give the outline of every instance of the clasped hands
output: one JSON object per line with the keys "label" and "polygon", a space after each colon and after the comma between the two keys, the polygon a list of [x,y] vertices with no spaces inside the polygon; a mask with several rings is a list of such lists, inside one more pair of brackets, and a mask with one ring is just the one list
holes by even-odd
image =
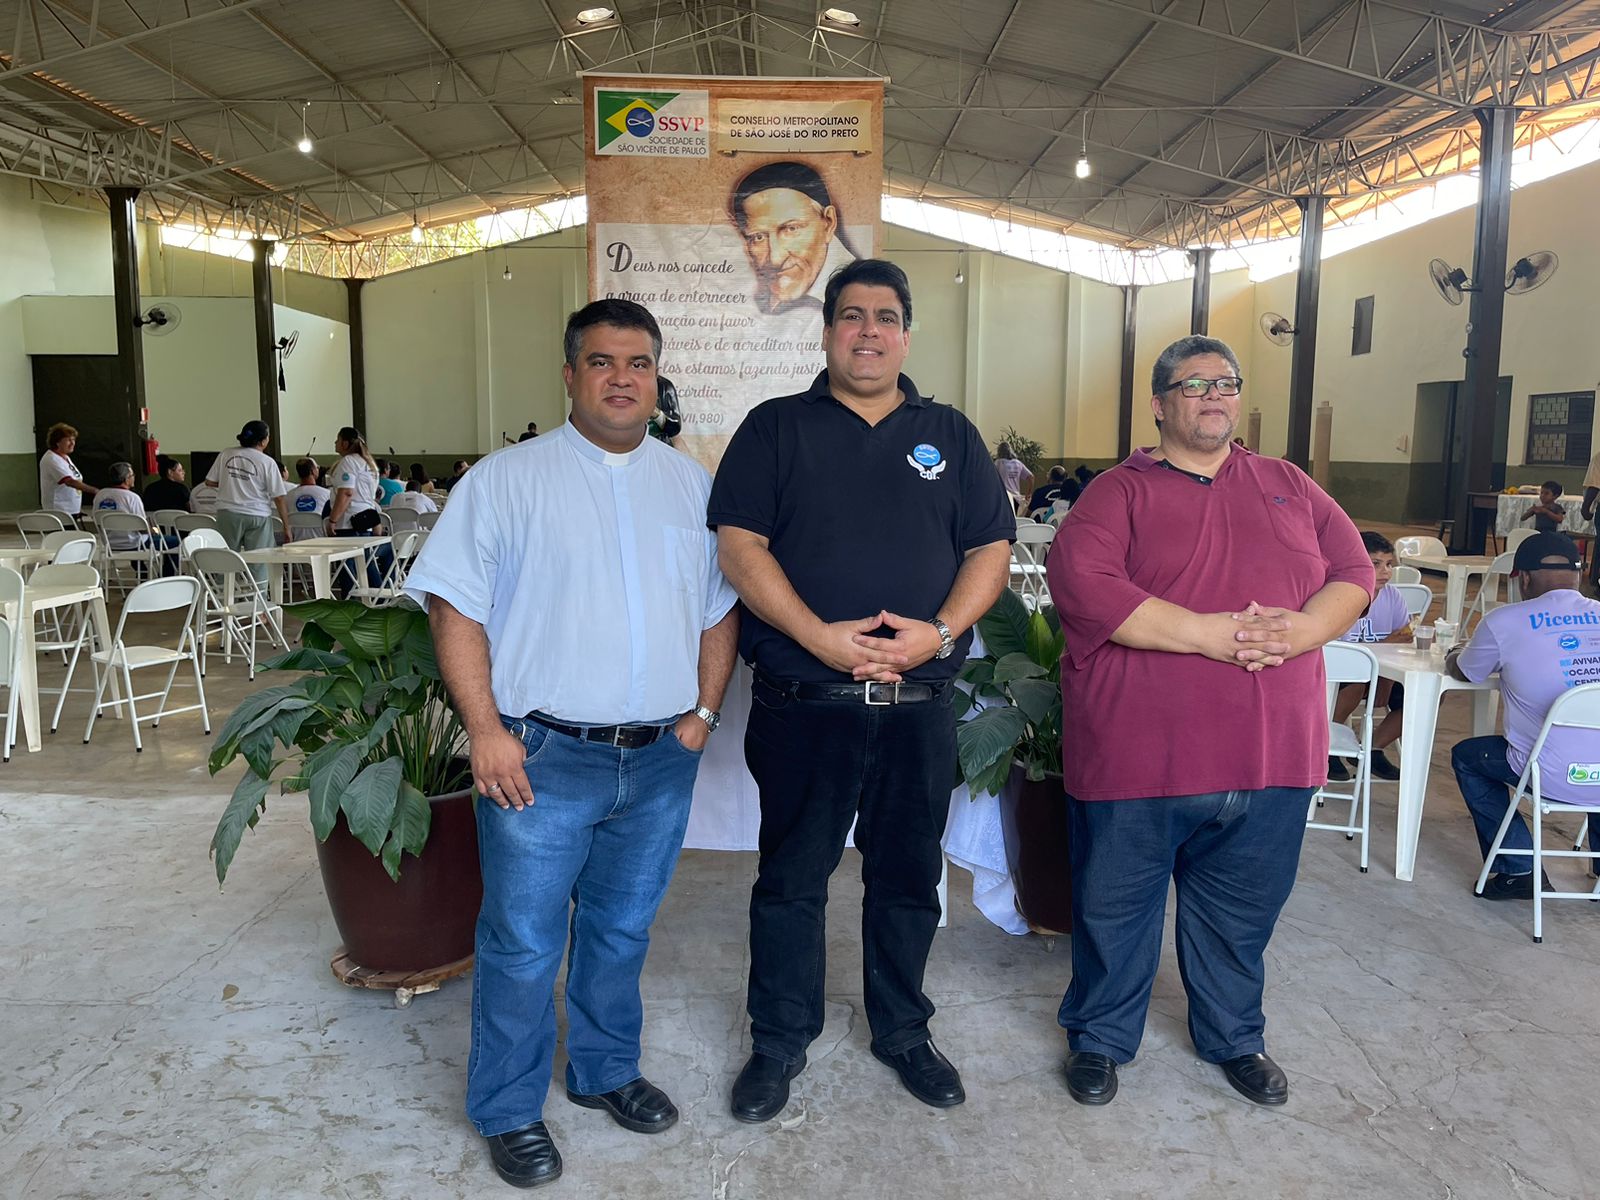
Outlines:
{"label": "clasped hands", "polygon": [[1263,606],[1253,601],[1242,611],[1195,615],[1195,649],[1209,658],[1238,665],[1252,673],[1278,666],[1305,649],[1316,640],[1307,629],[1308,619],[1304,613],[1279,607]]}
{"label": "clasped hands", "polygon": [[[871,617],[822,624],[808,648],[816,657],[835,670],[850,673],[855,680],[891,683],[901,682],[903,674],[932,659],[940,649],[941,639],[937,628],[928,621],[905,617],[885,610]],[[885,626],[894,631],[893,638],[872,635],[873,631]]]}

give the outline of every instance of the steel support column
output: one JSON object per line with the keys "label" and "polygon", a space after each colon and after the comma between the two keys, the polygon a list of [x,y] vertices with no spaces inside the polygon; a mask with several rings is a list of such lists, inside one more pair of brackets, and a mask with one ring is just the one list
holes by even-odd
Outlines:
{"label": "steel support column", "polygon": [[140,448],[145,392],[142,328],[137,324],[141,303],[138,272],[136,205],[139,189],[131,187],[105,188],[110,210],[114,296],[118,360],[117,383],[120,398],[118,428],[109,436],[119,447],[118,456],[134,465],[142,481]]}
{"label": "steel support column", "polygon": [[365,280],[361,278],[346,278],[344,282],[347,288],[348,306],[350,368],[352,393],[351,425],[365,433],[367,427],[364,360],[364,332],[361,303],[361,290]]}
{"label": "steel support column", "polygon": [[1482,540],[1473,538],[1471,493],[1492,491],[1492,473],[1508,252],[1512,159],[1517,113],[1512,108],[1483,108],[1475,112],[1481,130],[1479,174],[1480,186],[1476,212],[1472,282],[1468,312],[1469,328],[1465,351],[1465,380],[1457,416],[1461,427],[1464,464],[1451,500],[1452,530],[1450,548],[1453,553],[1482,553]]}
{"label": "steel support column", "polygon": [[1190,252],[1195,269],[1192,292],[1190,333],[1195,336],[1208,334],[1210,278],[1213,247],[1202,247]]}
{"label": "steel support column", "polygon": [[1122,287],[1124,302],[1118,420],[1118,461],[1126,459],[1131,452],[1134,398],[1136,393],[1135,366],[1135,350],[1138,285],[1130,284]]}
{"label": "steel support column", "polygon": [[1322,233],[1326,206],[1325,197],[1313,196],[1296,200],[1301,212],[1300,258],[1297,273],[1289,407],[1286,459],[1309,473],[1318,323]]}
{"label": "steel support column", "polygon": [[279,415],[278,368],[271,274],[271,259],[275,244],[271,239],[253,239],[252,273],[256,355],[259,391],[260,418],[269,426],[273,438],[282,453],[282,431]]}

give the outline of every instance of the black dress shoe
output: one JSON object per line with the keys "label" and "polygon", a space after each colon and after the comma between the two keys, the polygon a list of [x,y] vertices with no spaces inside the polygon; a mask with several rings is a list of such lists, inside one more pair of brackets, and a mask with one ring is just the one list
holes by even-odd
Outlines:
{"label": "black dress shoe", "polygon": [[539,1121],[518,1129],[486,1138],[495,1170],[505,1182],[515,1187],[530,1188],[554,1182],[562,1175],[562,1159],[543,1121]]}
{"label": "black dress shoe", "polygon": [[1248,1099],[1259,1105],[1274,1106],[1284,1104],[1288,1097],[1289,1086],[1286,1075],[1265,1052],[1236,1057],[1220,1064],[1230,1084]]}
{"label": "black dress shoe", "polygon": [[872,1047],[873,1055],[896,1071],[906,1089],[917,1099],[930,1106],[938,1108],[954,1107],[964,1102],[966,1097],[959,1073],[929,1040],[898,1054],[889,1054]]}
{"label": "black dress shoe", "polygon": [[664,1132],[677,1123],[679,1113],[666,1093],[641,1077],[616,1089],[600,1094],[582,1094],[567,1090],[567,1097],[572,1103],[586,1108],[607,1110],[619,1126],[634,1132],[649,1134]]}
{"label": "black dress shoe", "polygon": [[1341,782],[1350,780],[1352,774],[1347,764],[1341,759],[1329,756],[1327,777],[1329,781]]}
{"label": "black dress shoe", "polygon": [[[1511,874],[1503,873],[1491,875],[1479,897],[1490,900],[1531,900],[1533,896],[1533,880],[1531,871],[1520,874]],[[1547,891],[1552,889],[1548,877],[1541,872],[1542,889]]]}
{"label": "black dress shoe", "polygon": [[805,1068],[806,1060],[804,1053],[794,1064],[786,1064],[777,1058],[754,1051],[733,1084],[731,1103],[732,1115],[738,1120],[750,1123],[764,1122],[777,1115],[789,1101],[789,1083]]}
{"label": "black dress shoe", "polygon": [[1077,1103],[1096,1107],[1109,1103],[1116,1095],[1118,1088],[1117,1063],[1108,1056],[1095,1052],[1071,1052],[1067,1057],[1065,1069],[1066,1081],[1069,1093]]}
{"label": "black dress shoe", "polygon": [[1387,758],[1381,749],[1373,749],[1369,762],[1372,778],[1388,781],[1397,781],[1400,777],[1400,768]]}

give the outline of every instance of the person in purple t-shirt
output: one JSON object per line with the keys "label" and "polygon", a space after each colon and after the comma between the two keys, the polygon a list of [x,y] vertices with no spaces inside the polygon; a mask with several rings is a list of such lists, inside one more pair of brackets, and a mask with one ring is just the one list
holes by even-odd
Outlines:
{"label": "person in purple t-shirt", "polygon": [[[1359,643],[1408,642],[1413,638],[1409,615],[1403,595],[1390,583],[1396,563],[1393,545],[1385,536],[1373,531],[1362,531],[1361,537],[1375,572],[1375,594],[1372,602],[1341,640]],[[1402,732],[1404,691],[1399,682],[1380,679],[1372,703],[1388,710],[1383,720],[1373,731],[1371,764],[1373,777],[1386,780],[1399,780],[1399,770],[1383,753],[1383,749],[1395,742]],[[1334,724],[1346,722],[1366,692],[1365,684],[1347,684],[1340,688],[1333,712]],[[1342,759],[1329,757],[1329,780],[1341,781],[1350,779],[1350,770]]]}
{"label": "person in purple t-shirt", "polygon": [[[1600,603],[1578,592],[1583,557],[1572,540],[1561,533],[1538,533],[1519,544],[1513,562],[1524,600],[1489,611],[1468,643],[1450,654],[1446,666],[1455,677],[1479,683],[1497,671],[1504,705],[1506,734],[1466,739],[1452,749],[1452,767],[1475,826],[1481,850],[1486,856],[1509,804],[1508,786],[1516,786],[1551,705],[1566,689],[1600,680]],[[1600,788],[1591,782],[1594,772],[1572,772],[1570,767],[1600,762],[1600,734],[1583,730],[1554,729],[1540,753],[1541,793],[1546,800],[1592,803],[1600,796]],[[1481,896],[1494,900],[1532,898],[1532,860],[1527,855],[1499,855]],[[1506,849],[1530,849],[1533,841],[1520,813],[1513,816],[1502,846]],[[1600,851],[1600,822],[1590,821],[1590,846]]]}

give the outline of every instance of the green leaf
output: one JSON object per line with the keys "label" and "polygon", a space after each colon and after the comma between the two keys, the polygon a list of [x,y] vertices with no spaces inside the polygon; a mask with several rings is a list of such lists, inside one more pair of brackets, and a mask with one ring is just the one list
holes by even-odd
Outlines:
{"label": "green leaf", "polygon": [[250,727],[276,706],[290,700],[300,701],[295,708],[305,703],[299,685],[295,683],[266,688],[247,697],[229,717],[216,737],[208,763],[210,772],[213,776],[237,756],[239,740]]}
{"label": "green leaf", "polygon": [[302,727],[308,719],[321,715],[309,703],[304,707],[292,709],[286,707],[280,709],[268,727],[273,737],[286,748],[294,745]]}
{"label": "green leaf", "polygon": [[335,640],[319,626],[313,622],[308,621],[302,628],[300,635],[302,646],[306,648],[327,651],[332,651],[335,646]]}
{"label": "green leaf", "polygon": [[245,759],[254,773],[265,779],[270,777],[274,766],[273,753],[275,742],[271,729],[266,727],[251,730],[240,739],[238,749]]}
{"label": "green leaf", "polygon": [[1043,679],[1019,679],[1011,684],[1009,689],[1012,700],[1036,729],[1045,724],[1052,711],[1062,701],[1059,685]]}
{"label": "green leaf", "polygon": [[1019,595],[1007,587],[1002,591],[993,606],[977,623],[987,654],[997,659],[1013,653],[1026,653],[1027,635],[1031,614]]}
{"label": "green leaf", "polygon": [[335,651],[312,647],[302,646],[271,658],[259,664],[259,668],[264,670],[327,671],[335,670],[349,663],[349,656]]}
{"label": "green leaf", "polygon": [[958,678],[979,687],[993,682],[995,661],[987,656],[968,660],[961,669]]}
{"label": "green leaf", "polygon": [[385,709],[373,722],[363,740],[366,751],[369,753],[378,746],[394,727],[399,717],[404,714],[400,708],[391,707]]}
{"label": "green leaf", "polygon": [[1000,795],[1009,780],[1014,759],[1002,758],[996,762],[992,768],[981,777],[975,790],[981,793]]}
{"label": "green leaf", "polygon": [[431,634],[426,615],[419,610],[418,617],[404,635],[403,648],[413,661],[416,671],[432,681],[442,679]]}
{"label": "green leaf", "polygon": [[1044,669],[1047,674],[1059,670],[1060,654],[1058,649],[1052,654],[1056,641],[1056,636],[1043,616],[1036,612],[1032,614],[1028,630],[1026,652],[1032,661]]}
{"label": "green leaf", "polygon": [[965,690],[958,687],[952,690],[952,705],[956,721],[961,721],[972,708],[974,703],[972,696]]}
{"label": "green leaf", "polygon": [[384,844],[382,856],[385,867],[392,879],[398,880],[402,850],[415,855],[420,854],[428,836],[431,822],[431,808],[421,792],[410,784],[402,781],[400,785],[388,839]]}
{"label": "green leaf", "polygon": [[366,608],[362,605],[362,611],[350,625],[349,631],[340,638],[341,643],[352,655],[378,659],[392,654],[400,647],[413,620],[413,614],[406,610],[391,608]]}
{"label": "green leaf", "polygon": [[387,836],[397,801],[397,793],[402,780],[403,764],[399,758],[390,758],[365,767],[350,783],[340,800],[340,806],[351,832],[374,854],[379,853]]}
{"label": "green leaf", "polygon": [[1025,653],[1010,653],[999,659],[996,664],[993,679],[994,684],[999,685],[1008,684],[1015,680],[1041,677],[1048,673],[1046,668],[1041,666]]}
{"label": "green leaf", "polygon": [[255,826],[264,810],[268,780],[248,770],[236,787],[211,839],[210,850],[220,887],[223,882],[245,830]]}
{"label": "green leaf", "polygon": [[314,753],[306,762],[305,774],[309,777],[309,797],[311,821],[318,841],[326,841],[336,822],[342,796],[359,769],[365,753],[365,742],[351,743],[334,742]]}
{"label": "green leaf", "polygon": [[956,726],[958,758],[964,777],[972,784],[1001,761],[1009,762],[1015,751],[1017,743],[1026,734],[1026,717],[1016,708],[999,706],[986,709],[970,720]]}

